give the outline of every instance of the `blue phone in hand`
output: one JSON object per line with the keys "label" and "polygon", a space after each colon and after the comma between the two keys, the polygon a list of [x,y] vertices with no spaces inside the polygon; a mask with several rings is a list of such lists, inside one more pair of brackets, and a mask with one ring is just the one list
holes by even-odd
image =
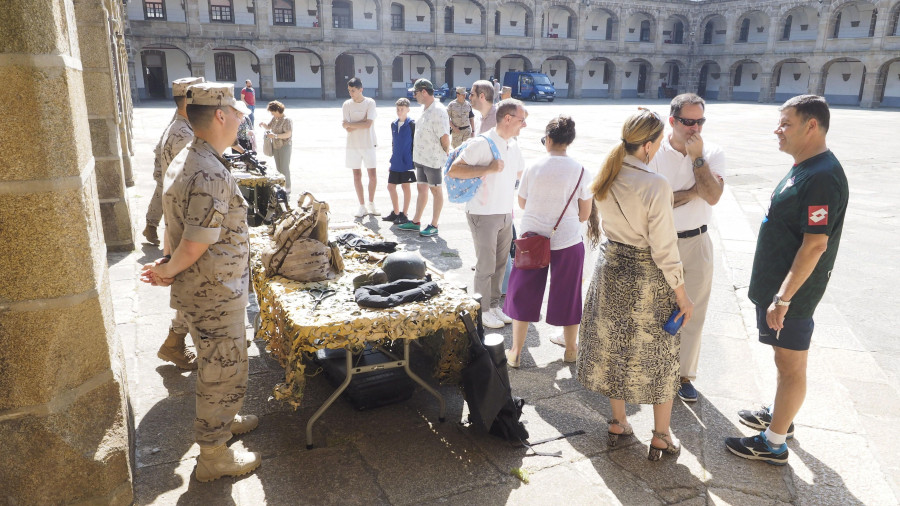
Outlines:
{"label": "blue phone in hand", "polygon": [[676,307],[663,327],[664,330],[673,336],[677,334],[682,325],[684,321],[684,315],[677,319],[676,318],[680,310]]}

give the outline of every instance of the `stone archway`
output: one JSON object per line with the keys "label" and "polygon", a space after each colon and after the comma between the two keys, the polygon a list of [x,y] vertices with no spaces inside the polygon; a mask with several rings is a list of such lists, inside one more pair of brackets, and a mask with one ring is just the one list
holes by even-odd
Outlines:
{"label": "stone archway", "polygon": [[445,64],[445,79],[451,89],[458,86],[464,86],[469,89],[475,81],[482,79],[486,79],[485,72],[485,64],[482,58],[472,53],[459,53],[453,55],[448,58]]}
{"label": "stone archway", "polygon": [[381,88],[381,63],[375,54],[365,51],[359,50],[344,52],[337,56],[334,69],[335,73],[336,98],[349,98],[346,81],[353,77],[358,77],[362,80],[364,89],[375,90],[369,92],[368,96],[379,97]]}

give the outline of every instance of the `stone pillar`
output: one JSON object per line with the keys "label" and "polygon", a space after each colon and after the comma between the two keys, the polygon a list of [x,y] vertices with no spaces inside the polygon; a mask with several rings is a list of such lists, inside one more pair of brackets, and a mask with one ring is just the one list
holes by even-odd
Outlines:
{"label": "stone pillar", "polygon": [[762,72],[758,75],[760,90],[758,100],[759,103],[771,103],[774,99],[774,91],[773,72]]}
{"label": "stone pillar", "polygon": [[93,154],[102,222],[107,248],[112,251],[130,251],[134,249],[135,240],[125,188],[123,153],[118,122],[119,116],[116,90],[118,77],[115,71],[115,65],[112,59],[118,53],[112,51],[113,42],[108,21],[112,13],[107,12],[101,3],[94,0],[73,0],[74,4],[83,73],[84,88],[91,91],[85,95]]}
{"label": "stone pillar", "polygon": [[[383,100],[388,100],[392,99],[392,65],[380,62],[378,71],[379,73],[379,98]],[[440,86],[442,83],[432,83],[436,86]]]}
{"label": "stone pillar", "polygon": [[[445,77],[446,69],[438,64],[435,64],[432,69],[433,84],[436,86],[440,86],[446,81]],[[455,90],[451,96],[455,99]]]}
{"label": "stone pillar", "polygon": [[202,27],[199,18],[200,1],[191,1],[187,0],[185,3],[185,14],[187,29],[187,34],[188,38],[195,37],[202,38]]}
{"label": "stone pillar", "polygon": [[609,95],[614,99],[622,99],[622,90],[624,79],[625,67],[626,63],[622,63],[621,65],[617,65],[614,74],[614,82],[612,88],[609,92]]}
{"label": "stone pillar", "polygon": [[734,83],[734,76],[733,71],[726,72],[728,73],[723,72],[722,75],[725,76],[725,80],[720,82],[719,86],[719,90],[718,101],[722,101],[722,102],[731,100],[732,98]]}
{"label": "stone pillar", "polygon": [[821,96],[824,92],[824,85],[823,76],[821,72],[810,72],[809,76],[808,93]]}
{"label": "stone pillar", "polygon": [[861,97],[860,106],[866,108],[872,108],[876,106],[875,101],[876,82],[878,78],[878,70],[873,71],[867,71],[864,78],[863,92]]}
{"label": "stone pillar", "polygon": [[579,68],[573,63],[571,64],[575,67],[572,73],[572,79],[570,80],[568,97],[578,99],[582,98],[583,78],[584,70],[583,68]]}
{"label": "stone pillar", "polygon": [[322,66],[323,78],[323,98],[327,100],[332,100],[336,99],[335,67],[334,63],[327,62]]}
{"label": "stone pillar", "polygon": [[[258,85],[260,89],[260,94],[257,100],[262,100],[266,97],[274,97],[274,56],[270,57],[259,57],[260,72]],[[258,102],[257,105],[262,107],[262,102]]]}
{"label": "stone pillar", "polygon": [[330,44],[333,40],[334,29],[333,25],[332,4],[331,0],[320,0],[319,6],[320,4],[319,16],[320,26],[323,31],[323,41]]}
{"label": "stone pillar", "polygon": [[191,57],[190,68],[192,78],[193,77],[206,77],[205,72],[205,61],[198,60],[197,58]]}
{"label": "stone pillar", "polygon": [[[10,96],[17,97],[16,106],[5,110],[5,120],[16,127],[5,129],[6,162],[0,176],[0,271],[5,275],[0,290],[0,415],[0,459],[2,463],[0,501],[9,504],[131,504],[133,497],[130,457],[130,428],[124,362],[113,315],[95,166],[91,149],[92,128],[86,103],[84,76],[73,1],[9,0],[0,22],[4,50],[0,57],[0,75]],[[93,68],[93,57],[88,55],[84,66]]]}

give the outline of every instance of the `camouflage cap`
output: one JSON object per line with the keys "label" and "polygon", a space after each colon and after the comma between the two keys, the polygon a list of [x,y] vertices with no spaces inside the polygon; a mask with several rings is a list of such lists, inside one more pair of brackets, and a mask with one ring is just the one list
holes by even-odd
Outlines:
{"label": "camouflage cap", "polygon": [[434,90],[433,84],[427,79],[421,78],[416,81],[414,85],[414,91],[428,90],[433,92]]}
{"label": "camouflage cap", "polygon": [[465,94],[466,92],[466,88],[462,86],[458,86],[460,87],[456,87],[456,94]]}
{"label": "camouflage cap", "polygon": [[172,89],[173,97],[181,97],[186,96],[187,89],[192,85],[202,83],[206,80],[202,77],[186,77],[172,81]]}
{"label": "camouflage cap", "polygon": [[230,83],[226,83],[205,82],[190,86],[186,94],[187,100],[187,104],[197,105],[218,106],[229,106],[246,115],[250,114],[249,108],[241,101],[236,100],[234,93],[234,85]]}

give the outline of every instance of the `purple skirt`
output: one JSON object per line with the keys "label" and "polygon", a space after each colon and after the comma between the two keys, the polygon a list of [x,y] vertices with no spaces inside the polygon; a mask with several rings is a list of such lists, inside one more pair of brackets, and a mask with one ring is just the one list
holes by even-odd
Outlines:
{"label": "purple skirt", "polygon": [[541,269],[523,270],[513,267],[510,277],[503,311],[510,317],[516,320],[528,322],[539,322],[544,292],[549,272],[550,284],[546,321],[549,325],[562,326],[580,324],[582,315],[582,275],[585,252],[583,241],[572,246],[559,250],[551,250],[551,259],[549,267]]}

